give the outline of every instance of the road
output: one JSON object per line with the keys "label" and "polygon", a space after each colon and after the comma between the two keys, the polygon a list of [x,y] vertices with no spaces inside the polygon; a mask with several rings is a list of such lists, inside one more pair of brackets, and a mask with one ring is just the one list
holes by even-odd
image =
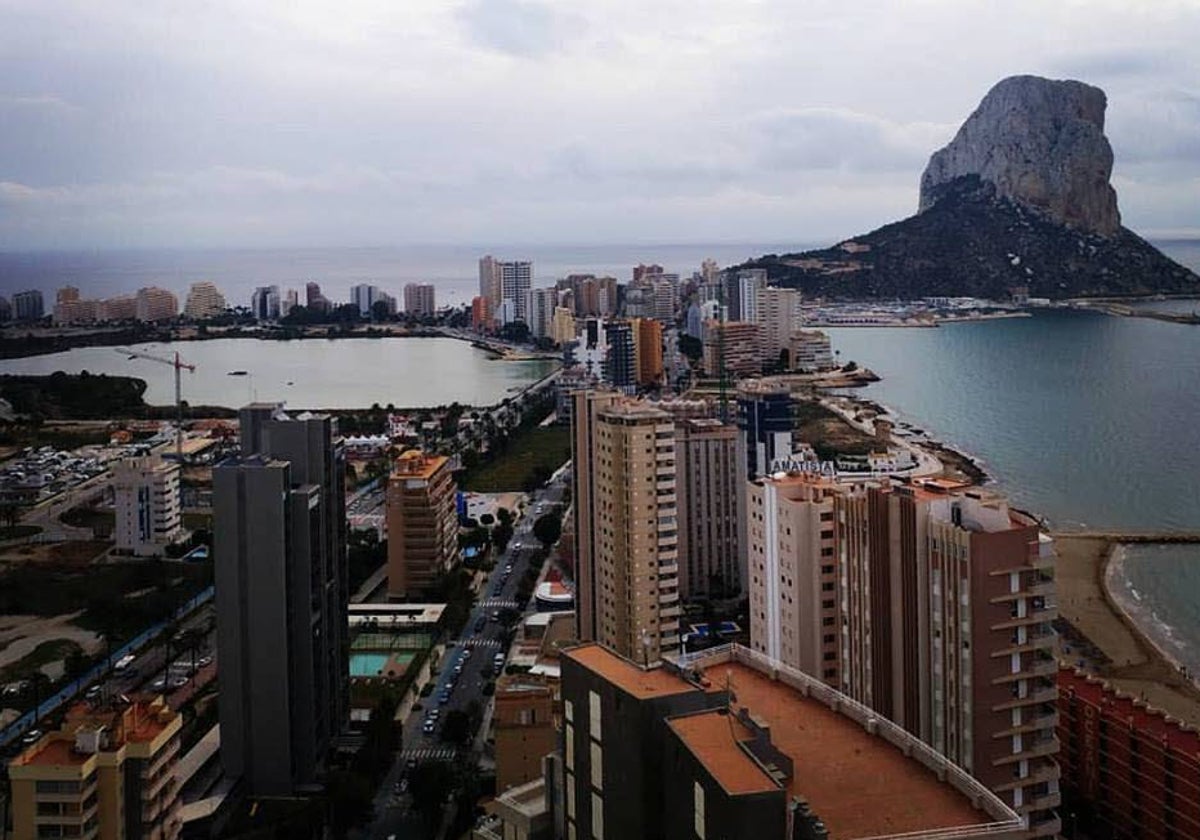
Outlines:
{"label": "road", "polygon": [[[404,723],[401,750],[383,781],[374,801],[376,819],[366,836],[385,840],[391,835],[408,840],[432,840],[435,834],[411,809],[411,796],[396,794],[395,787],[411,766],[430,761],[451,761],[458,755],[453,746],[441,740],[441,723],[452,710],[466,711],[477,700],[484,708],[491,699],[483,695],[483,686],[495,677],[494,658],[497,653],[507,653],[505,640],[508,629],[492,617],[507,607],[524,614],[526,606],[515,601],[521,578],[529,567],[536,542],[531,530],[540,506],[548,510],[564,498],[566,478],[560,474],[547,487],[532,494],[526,514],[515,525],[513,537],[505,553],[499,556],[459,638],[449,642],[438,672],[434,690]],[[422,731],[427,713],[433,709],[441,709],[440,720],[432,734]],[[447,686],[451,686],[447,701],[439,703],[439,697]],[[506,575],[505,568],[511,562],[512,568]]]}

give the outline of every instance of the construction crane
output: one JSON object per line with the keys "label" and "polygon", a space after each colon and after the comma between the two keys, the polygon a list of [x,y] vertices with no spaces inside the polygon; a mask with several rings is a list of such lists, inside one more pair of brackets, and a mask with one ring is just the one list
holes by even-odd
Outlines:
{"label": "construction crane", "polygon": [[191,373],[195,372],[196,366],[183,361],[177,351],[173,359],[127,348],[114,348],[116,352],[127,355],[129,360],[143,359],[174,367],[175,399],[177,421],[176,432],[176,461],[182,466],[183,415],[181,389],[181,371],[185,369]]}

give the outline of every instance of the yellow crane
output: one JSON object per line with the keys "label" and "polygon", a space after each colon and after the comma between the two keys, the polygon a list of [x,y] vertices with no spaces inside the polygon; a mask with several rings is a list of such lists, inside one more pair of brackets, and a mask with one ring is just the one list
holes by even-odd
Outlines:
{"label": "yellow crane", "polygon": [[127,348],[117,347],[114,351],[128,356],[128,360],[143,359],[174,367],[175,400],[177,420],[176,437],[176,457],[181,469],[183,464],[182,455],[183,419],[181,388],[181,371],[186,369],[191,373],[195,373],[196,365],[182,361],[179,353],[175,351],[173,359]]}

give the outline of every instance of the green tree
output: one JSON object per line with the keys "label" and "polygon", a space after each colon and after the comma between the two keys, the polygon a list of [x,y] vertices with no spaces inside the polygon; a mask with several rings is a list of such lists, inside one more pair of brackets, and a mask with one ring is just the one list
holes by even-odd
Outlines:
{"label": "green tree", "polygon": [[551,547],[558,542],[562,532],[562,524],[561,515],[556,511],[551,511],[538,518],[535,522],[533,528],[534,536],[547,548]]}
{"label": "green tree", "polygon": [[703,354],[703,345],[700,340],[692,336],[680,332],[678,346],[681,353],[690,360],[693,364],[699,361]]}

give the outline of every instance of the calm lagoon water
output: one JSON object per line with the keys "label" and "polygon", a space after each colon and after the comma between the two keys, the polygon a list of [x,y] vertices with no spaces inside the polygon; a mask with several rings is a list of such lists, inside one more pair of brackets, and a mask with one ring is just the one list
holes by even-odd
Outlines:
{"label": "calm lagoon water", "polygon": [[[501,361],[461,340],[446,338],[333,339],[309,339],[285,342],[248,339],[217,339],[204,341],[143,344],[133,348],[162,356],[172,356],[177,349],[184,360],[197,366],[195,373],[183,373],[183,396],[190,404],[237,407],[254,400],[283,401],[293,408],[347,409],[392,404],[398,407],[429,407],[457,402],[474,405],[491,405],[553,371],[555,361]],[[47,374],[57,371],[132,376],[148,382],[145,400],[152,404],[171,404],[174,399],[174,374],[169,367],[145,360],[131,359],[109,347],[87,347],[60,353],[0,362],[0,373]],[[245,370],[245,376],[231,376],[229,372]]]}

